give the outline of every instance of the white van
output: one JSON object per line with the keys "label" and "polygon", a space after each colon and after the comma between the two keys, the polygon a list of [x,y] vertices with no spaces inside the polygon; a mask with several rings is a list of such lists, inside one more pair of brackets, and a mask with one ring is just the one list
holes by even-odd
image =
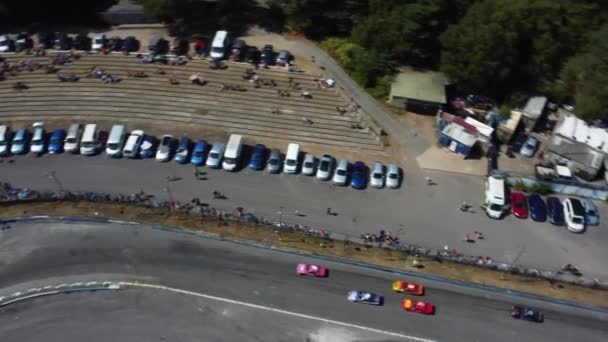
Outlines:
{"label": "white van", "polygon": [[489,217],[495,219],[500,219],[502,216],[506,208],[505,185],[504,178],[498,175],[490,175],[486,183],[485,198],[484,204],[486,212]]}
{"label": "white van", "polygon": [[237,134],[232,134],[229,139],[224,153],[222,166],[224,170],[230,171],[234,171],[237,167],[241,157],[242,147],[242,136]]}
{"label": "white van", "polygon": [[9,147],[10,133],[7,125],[1,125],[0,128],[0,156],[5,156],[9,154]]}
{"label": "white van", "polygon": [[225,54],[226,49],[228,42],[228,35],[227,31],[217,31],[213,40],[210,53],[210,57],[214,59],[223,59]]}
{"label": "white van", "polygon": [[224,143],[217,142],[213,144],[206,161],[206,166],[208,166],[212,168],[220,168],[221,166],[221,160],[224,153],[225,147]]}
{"label": "white van", "polygon": [[284,162],[284,173],[296,173],[299,165],[299,154],[300,147],[298,144],[290,143],[288,146],[286,156]]}
{"label": "white van", "polygon": [[92,155],[98,152],[100,145],[99,136],[99,132],[96,124],[87,124],[84,129],[80,145],[80,153],[84,155]]}
{"label": "white van", "polygon": [[135,158],[138,156],[139,148],[142,142],[144,134],[143,130],[133,130],[130,134],[126,142],[122,152],[123,156],[130,158]]}
{"label": "white van", "polygon": [[80,140],[82,131],[80,123],[75,123],[70,125],[64,143],[64,151],[71,153],[77,153],[79,150]]}
{"label": "white van", "polygon": [[113,125],[110,132],[106,146],[106,154],[111,157],[120,157],[122,154],[122,150],[125,142],[126,132],[126,127],[123,125]]}

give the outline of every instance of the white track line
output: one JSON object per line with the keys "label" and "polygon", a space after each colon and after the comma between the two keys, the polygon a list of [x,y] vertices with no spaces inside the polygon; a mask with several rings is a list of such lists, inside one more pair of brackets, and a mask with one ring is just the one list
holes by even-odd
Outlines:
{"label": "white track line", "polygon": [[183,294],[199,297],[212,300],[239,305],[262,310],[283,314],[296,317],[303,318],[346,327],[355,328],[366,331],[383,334],[391,336],[419,342],[437,342],[439,341],[419,337],[406,335],[397,333],[363,326],[344,322],[327,319],[320,317],[312,316],[284,310],[269,307],[215,296],[179,289],[158,285],[139,283],[119,282],[119,285],[149,288],[168,291]]}

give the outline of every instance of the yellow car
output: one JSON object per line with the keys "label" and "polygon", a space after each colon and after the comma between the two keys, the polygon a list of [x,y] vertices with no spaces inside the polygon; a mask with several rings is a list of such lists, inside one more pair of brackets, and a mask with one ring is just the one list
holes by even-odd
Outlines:
{"label": "yellow car", "polygon": [[406,293],[417,295],[423,295],[424,291],[424,287],[422,285],[410,282],[404,281],[395,281],[393,284],[393,291],[397,292]]}

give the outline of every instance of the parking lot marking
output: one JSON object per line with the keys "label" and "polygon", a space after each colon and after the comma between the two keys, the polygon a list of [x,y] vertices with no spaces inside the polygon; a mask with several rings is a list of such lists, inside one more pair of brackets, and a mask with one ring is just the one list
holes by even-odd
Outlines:
{"label": "parking lot marking", "polygon": [[402,334],[349,323],[294,312],[241,301],[185,290],[158,285],[141,283],[119,282],[119,285],[138,287],[149,288],[177,293],[228,303],[256,309],[278,313],[291,316],[313,320],[325,323],[343,326],[343,327],[354,328],[370,332],[382,334],[417,342],[437,342],[439,341],[419,337]]}

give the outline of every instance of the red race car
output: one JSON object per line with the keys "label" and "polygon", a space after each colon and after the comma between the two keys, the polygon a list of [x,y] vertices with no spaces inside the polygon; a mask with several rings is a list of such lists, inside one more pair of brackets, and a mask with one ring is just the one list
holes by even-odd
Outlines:
{"label": "red race car", "polygon": [[326,277],[327,275],[327,269],[323,266],[311,264],[307,264],[301,263],[297,265],[297,267],[296,271],[298,275],[306,275],[318,277]]}
{"label": "red race car", "polygon": [[435,309],[433,304],[425,302],[418,300],[406,298],[402,302],[402,308],[407,311],[417,312],[422,314],[429,315],[434,314]]}
{"label": "red race car", "polygon": [[513,192],[511,194],[511,204],[513,213],[515,217],[522,219],[526,219],[528,216],[528,202],[526,197],[523,193]]}
{"label": "red race car", "polygon": [[398,292],[405,292],[416,295],[423,295],[424,291],[424,287],[422,285],[410,282],[404,281],[395,281],[393,284],[393,291]]}

